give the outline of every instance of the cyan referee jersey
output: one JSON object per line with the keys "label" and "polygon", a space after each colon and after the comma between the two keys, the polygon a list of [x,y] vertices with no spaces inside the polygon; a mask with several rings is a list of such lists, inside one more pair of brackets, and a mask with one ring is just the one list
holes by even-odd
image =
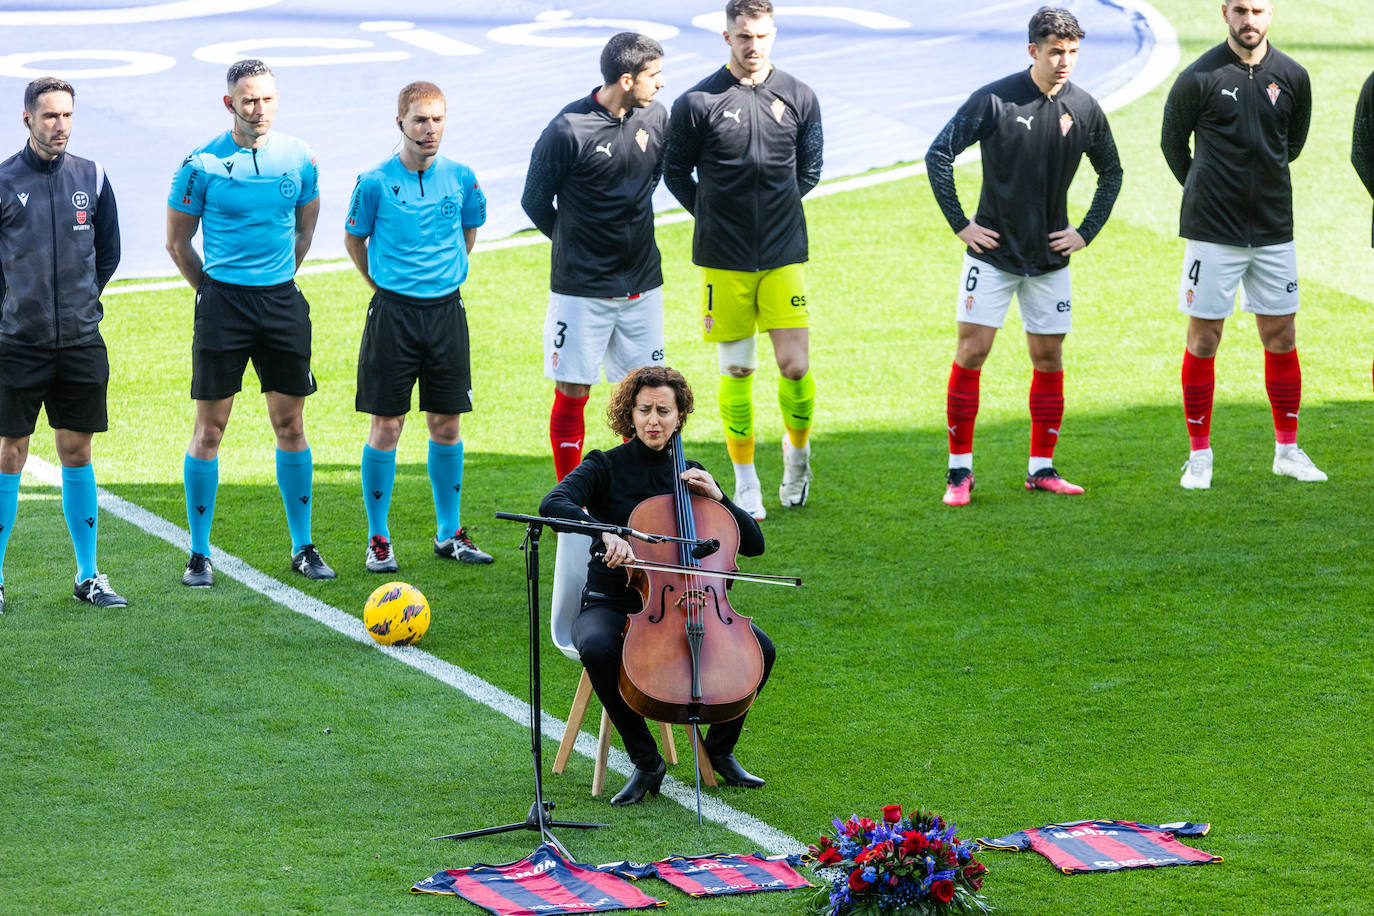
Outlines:
{"label": "cyan referee jersey", "polygon": [[454,294],[465,280],[469,265],[463,230],[480,227],[486,220],[486,199],[471,168],[438,155],[426,171],[417,173],[404,167],[398,153],[376,168],[360,174],[354,189],[344,229],[353,236],[368,238],[368,269],[373,282],[386,291],[417,298],[434,298]]}
{"label": "cyan referee jersey", "polygon": [[254,150],[238,146],[228,131],[187,156],[173,178],[168,204],[175,210],[200,217],[205,273],[216,281],[245,286],[275,286],[291,280],[295,273],[295,244],[296,210],[318,197],[318,171],[312,152],[303,141],[275,132],[269,134],[265,145]]}

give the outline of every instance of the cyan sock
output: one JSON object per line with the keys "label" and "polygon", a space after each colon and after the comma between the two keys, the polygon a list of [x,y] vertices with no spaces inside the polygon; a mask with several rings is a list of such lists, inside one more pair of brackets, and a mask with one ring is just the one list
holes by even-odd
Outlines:
{"label": "cyan sock", "polygon": [[184,457],[183,473],[189,531],[191,536],[191,551],[208,557],[210,553],[209,538],[213,520],[218,484],[218,459],[198,459],[188,454]]}
{"label": "cyan sock", "polygon": [[77,581],[84,581],[97,575],[96,545],[98,522],[97,496],[93,465],[87,464],[79,467],[62,467],[62,495],[63,513],[70,533],[77,562]]}
{"label": "cyan sock", "polygon": [[436,539],[443,540],[453,536],[460,528],[461,489],[464,460],[464,447],[462,441],[447,446],[430,440],[427,461],[436,514],[437,528]]}
{"label": "cyan sock", "polygon": [[311,507],[313,468],[312,451],[308,448],[298,452],[288,452],[278,448],[276,452],[276,470],[278,486],[283,499],[292,546],[293,555],[307,545],[313,543],[311,535]]}
{"label": "cyan sock", "polygon": [[370,537],[379,535],[389,540],[388,514],[394,485],[396,465],[396,450],[383,451],[364,444],[361,463],[361,480]]}

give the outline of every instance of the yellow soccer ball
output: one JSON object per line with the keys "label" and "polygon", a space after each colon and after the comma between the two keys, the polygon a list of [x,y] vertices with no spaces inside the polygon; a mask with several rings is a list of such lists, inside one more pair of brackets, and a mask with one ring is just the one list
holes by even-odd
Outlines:
{"label": "yellow soccer ball", "polygon": [[409,645],[418,641],[425,633],[430,623],[431,613],[429,604],[421,592],[411,585],[401,582],[389,582],[375,589],[367,600],[363,614],[363,624],[374,640],[383,645]]}

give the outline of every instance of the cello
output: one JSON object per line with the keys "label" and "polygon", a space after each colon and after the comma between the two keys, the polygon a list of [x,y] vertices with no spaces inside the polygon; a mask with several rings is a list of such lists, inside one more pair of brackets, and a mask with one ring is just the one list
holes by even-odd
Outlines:
{"label": "cello", "polygon": [[[645,499],[632,511],[627,526],[673,536],[673,542],[641,544],[640,563],[630,563],[630,585],[639,593],[643,609],[628,617],[619,683],[621,694],[631,709],[647,718],[681,724],[713,724],[741,717],[753,702],[763,675],[763,655],[750,618],[736,613],[725,594],[727,581],[735,577],[739,529],[729,510],[718,501],[692,493],[682,477],[686,464],[679,430],[667,446],[673,451],[674,492]],[[720,541],[719,549],[700,559],[689,545],[707,538]]]}

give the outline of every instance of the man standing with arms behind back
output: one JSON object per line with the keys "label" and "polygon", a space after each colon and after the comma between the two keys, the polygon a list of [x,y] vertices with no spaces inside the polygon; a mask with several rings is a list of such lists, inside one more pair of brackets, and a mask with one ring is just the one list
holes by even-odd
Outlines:
{"label": "man standing with arms behind back", "polygon": [[1276,436],[1272,473],[1308,482],[1328,479],[1296,443],[1302,375],[1296,346],[1295,317],[1299,304],[1296,249],[1294,244],[1290,163],[1300,154],[1307,137],[1311,112],[1310,82],[1306,70],[1266,40],[1274,9],[1271,0],[1228,0],[1220,7],[1228,29],[1228,39],[1205,53],[1178,76],[1165,104],[1161,134],[1162,153],[1183,189],[1179,234],[1186,240],[1178,308],[1190,317],[1182,369],[1182,392],[1191,451],[1179,484],[1186,489],[1209,489],[1214,469],[1210,433],[1213,409],[1214,363],[1226,318],[1232,314],[1239,286],[1242,310],[1253,313],[1265,354],[1265,380]]}
{"label": "man standing with arms behind back", "polygon": [[555,398],[550,418],[550,435],[556,478],[560,481],[580,462],[585,432],[584,407],[604,365],[607,380],[616,384],[636,367],[664,362],[662,278],[660,254],[654,236],[652,197],[661,175],[668,113],[653,98],[662,86],[662,45],[646,35],[626,31],[610,38],[600,56],[603,86],[566,106],[545,128],[532,152],[521,204],[538,229],[552,240],[550,298],[544,331],[545,374],[555,381]]}
{"label": "man standing with arms behind back", "polygon": [[[1369,194],[1374,197],[1374,73],[1366,79],[1358,98],[1353,127],[1351,160],[1354,168]],[[1374,244],[1374,233],[1370,239]]]}
{"label": "man standing with arms behind back", "polygon": [[66,153],[74,116],[74,88],[64,80],[46,77],[32,81],[25,91],[23,121],[30,138],[23,150],[0,164],[0,400],[0,614],[4,609],[3,559],[17,514],[19,485],[40,407],[45,407],[62,469],[62,506],[78,563],[73,597],[99,607],[124,607],[127,603],[97,569],[97,489],[91,459],[92,434],[108,429],[106,399],[109,371],[107,352],[98,327],[104,313],[99,297],[120,261],[120,241],[115,196],[100,164]]}
{"label": "man standing with arms behind back", "polygon": [[[264,62],[249,58],[229,67],[223,104],[232,117],[231,129],[188,155],[173,178],[167,213],[167,250],[186,281],[196,290],[191,394],[196,406],[195,425],[183,466],[191,549],[182,583],[195,588],[213,585],[209,540],[218,485],[217,454],[249,359],[260,379],[276,441],[276,475],[292,543],[291,568],[310,579],[332,579],[335,575],[311,540],[312,458],[302,422],[305,398],[317,389],[310,367],[311,333],[309,305],[293,279],[310,246],[319,210],[317,166],[309,148],[300,140],[270,131],[278,103],[275,78]],[[204,261],[191,244],[198,229],[203,228]]]}
{"label": "man standing with arms behind back", "polygon": [[437,84],[413,81],[399,91],[396,124],[402,135],[402,151],[357,178],[345,224],[345,247],[357,269],[375,292],[369,304],[359,355],[355,408],[371,416],[369,435],[362,452],[361,477],[370,537],[364,564],[369,572],[386,573],[399,569],[391,544],[388,516],[395,475],[397,447],[417,379],[429,434],[427,466],[438,524],[432,550],[440,558],[475,564],[491,564],[493,557],[475,546],[460,519],[464,456],[459,417],[473,408],[468,325],[460,287],[467,277],[470,253],[486,217],[486,200],[472,169],[439,154],[446,124],[446,99]]}
{"label": "man standing with arms behind back", "polygon": [[704,273],[702,320],[705,340],[717,342],[720,373],[718,399],[735,476],[734,502],[759,520],[766,514],[754,461],[752,377],[756,367],[755,330],[768,330],[779,370],[778,398],[785,429],[783,441],[784,470],[778,498],[784,506],[804,506],[812,477],[809,438],[815,404],[815,386],[809,363],[809,320],[803,264],[809,257],[806,221],[801,200],[820,180],[823,142],[820,107],[813,91],[794,77],[772,67],[769,57],[776,33],[770,0],[730,0],[724,12],[730,61],[677,99],[672,109],[664,171],[665,184],[695,220],[692,258]]}
{"label": "man standing with arms behind back", "polygon": [[[956,300],[957,345],[947,389],[949,459],[943,503],[952,506],[968,505],[974,484],[972,447],[982,368],[1014,295],[1018,300],[1033,370],[1029,394],[1031,441],[1025,488],[1065,495],[1083,494],[1083,488],[1064,480],[1052,464],[1064,410],[1062,345],[1072,323],[1071,254],[1086,247],[1104,226],[1121,188],[1122,169],[1107,119],[1093,96],[1069,81],[1084,32],[1070,11],[1045,7],[1034,13],[1027,27],[1031,67],[976,90],[932,142],[926,157],[928,179],[951,228],[966,247]],[[984,180],[975,219],[966,218],[954,184],[953,160],[975,142],[979,142]],[[1091,207],[1078,227],[1067,221],[1067,193],[1084,153],[1099,176]]]}

